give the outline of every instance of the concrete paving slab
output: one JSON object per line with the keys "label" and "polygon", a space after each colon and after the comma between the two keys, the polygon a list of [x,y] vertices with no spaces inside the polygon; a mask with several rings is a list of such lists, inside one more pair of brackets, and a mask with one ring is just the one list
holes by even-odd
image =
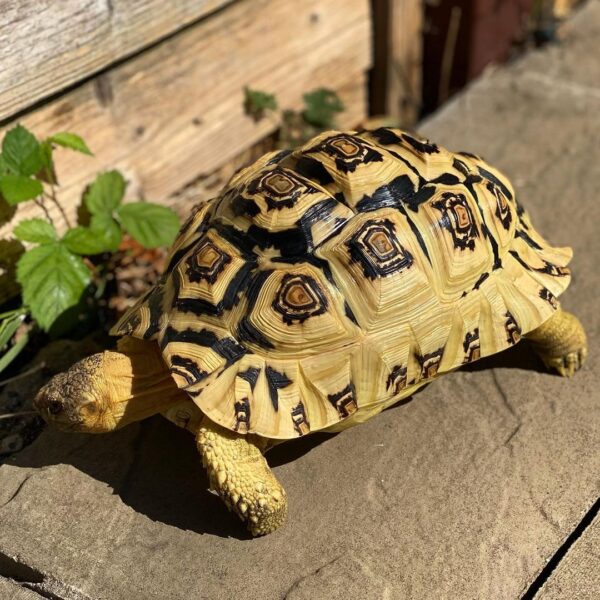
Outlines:
{"label": "concrete paving slab", "polygon": [[597,516],[581,536],[573,545],[570,550],[550,576],[537,596],[535,600],[562,600],[566,599],[589,600],[598,600],[600,588],[600,516]]}
{"label": "concrete paving slab", "polygon": [[[539,229],[555,243],[573,245],[573,282],[562,303],[582,319],[590,339],[590,361],[571,381],[547,374],[525,345],[443,378],[416,395],[411,403],[390,410],[362,426],[335,436],[313,436],[274,450],[269,458],[289,495],[290,517],[284,529],[264,538],[250,540],[207,488],[191,436],[158,418],[113,434],[96,437],[45,432],[36,443],[0,468],[0,574],[33,572],[43,580],[63,582],[73,597],[98,599],[303,598],[519,598],[600,493],[599,328],[598,304],[600,245],[597,222],[600,181],[600,98],[593,94],[574,95],[558,86],[552,95],[529,72],[550,75],[554,50],[545,50],[515,65],[487,75],[423,126],[424,133],[450,147],[478,152],[509,174]],[[600,81],[600,63],[587,60],[588,47],[572,40],[562,59],[574,82]],[[578,18],[600,39],[600,4],[591,1]],[[578,73],[583,63],[595,73]]]}
{"label": "concrete paving slab", "polygon": [[31,590],[23,587],[17,583],[7,579],[0,577],[0,597],[3,600],[41,600],[43,597]]}

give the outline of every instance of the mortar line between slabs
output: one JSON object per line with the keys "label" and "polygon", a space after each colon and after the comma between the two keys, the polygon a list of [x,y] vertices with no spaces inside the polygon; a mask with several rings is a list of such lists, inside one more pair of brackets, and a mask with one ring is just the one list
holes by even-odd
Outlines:
{"label": "mortar line between slabs", "polygon": [[555,552],[522,596],[520,600],[534,600],[544,584],[559,565],[574,544],[583,534],[593,521],[600,510],[600,497],[599,497],[568,536],[563,543]]}

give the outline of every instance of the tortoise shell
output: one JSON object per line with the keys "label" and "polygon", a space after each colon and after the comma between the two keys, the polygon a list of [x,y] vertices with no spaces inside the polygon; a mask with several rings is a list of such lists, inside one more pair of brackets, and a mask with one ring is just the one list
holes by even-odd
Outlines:
{"label": "tortoise shell", "polygon": [[372,131],[323,133],[299,149],[268,154],[236,174],[216,200],[198,206],[181,230],[171,250],[167,268],[160,282],[121,319],[112,333],[156,340],[178,386],[187,392],[209,418],[234,431],[282,439],[293,438],[382,410],[442,373],[508,348],[550,316],[558,306],[556,298],[569,284],[570,248],[552,248],[533,228],[507,179],[475,154],[455,153],[396,129],[382,128]]}

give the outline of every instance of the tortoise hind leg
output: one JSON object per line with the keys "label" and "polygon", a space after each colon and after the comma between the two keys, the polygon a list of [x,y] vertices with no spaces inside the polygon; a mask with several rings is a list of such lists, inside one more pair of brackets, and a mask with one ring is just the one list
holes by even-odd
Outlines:
{"label": "tortoise hind leg", "polygon": [[562,376],[571,377],[583,364],[587,356],[587,342],[585,332],[579,320],[572,314],[559,308],[552,316],[539,327],[525,336],[531,342],[536,352],[540,356],[547,368],[555,370]]}
{"label": "tortoise hind leg", "polygon": [[234,511],[242,520],[247,522],[248,530],[255,536],[269,533],[277,529],[285,520],[287,513],[287,498],[284,490],[270,469],[258,445],[247,437],[230,431],[212,422],[205,416],[197,436],[197,446],[210,479],[211,488],[215,490],[230,510]]}

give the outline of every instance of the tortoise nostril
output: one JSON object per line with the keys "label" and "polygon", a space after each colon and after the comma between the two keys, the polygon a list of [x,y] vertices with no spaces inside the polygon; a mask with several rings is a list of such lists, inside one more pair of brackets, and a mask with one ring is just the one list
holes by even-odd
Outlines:
{"label": "tortoise nostril", "polygon": [[48,405],[48,412],[53,415],[56,415],[63,411],[63,406],[61,402],[56,400],[52,400]]}

